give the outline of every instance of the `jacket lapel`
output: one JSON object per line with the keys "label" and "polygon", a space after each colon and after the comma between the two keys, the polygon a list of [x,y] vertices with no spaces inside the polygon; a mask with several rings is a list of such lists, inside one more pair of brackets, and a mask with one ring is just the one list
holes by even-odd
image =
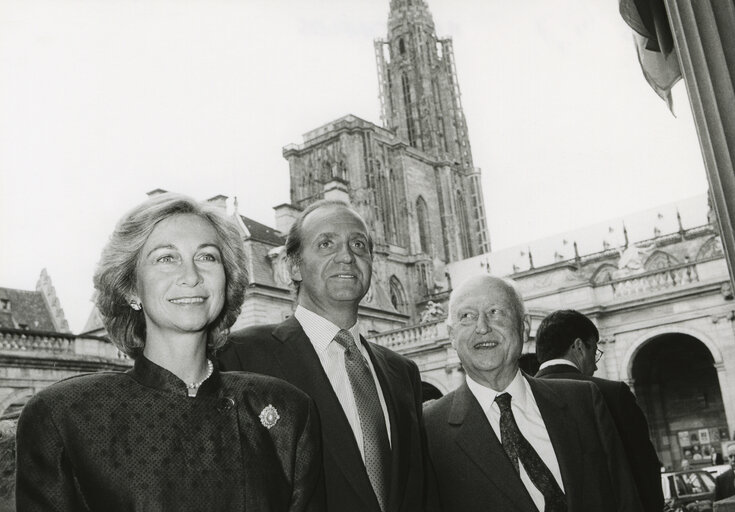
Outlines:
{"label": "jacket lapel", "polygon": [[287,380],[312,397],[319,413],[323,439],[329,441],[323,443],[323,451],[329,454],[359,496],[370,506],[377,504],[362,458],[349,422],[313,347],[298,321],[294,316],[274,328],[273,335],[278,341],[277,354],[284,375],[288,376]]}
{"label": "jacket lapel", "polygon": [[479,404],[465,383],[456,390],[454,396],[448,420],[450,424],[459,428],[455,439],[457,443],[467,456],[499,491],[507,496],[508,504],[512,504],[521,511],[535,510],[535,506],[517,473],[508,458]]}
{"label": "jacket lapel", "polygon": [[[408,462],[410,446],[410,420],[407,416],[408,412],[405,408],[398,405],[401,401],[398,392],[403,384],[400,377],[381,352],[373,349],[362,337],[362,342],[367,349],[376,372],[386,404],[390,421],[392,462],[391,467],[391,484],[388,504],[389,510],[397,510],[402,500],[402,493],[405,488],[408,475]],[[413,399],[411,399],[411,407],[413,407]]]}
{"label": "jacket lapel", "polygon": [[584,481],[581,471],[582,465],[578,459],[582,452],[577,424],[572,420],[567,409],[568,405],[563,397],[557,393],[542,380],[526,376],[544,422],[558,461],[570,512],[573,512],[573,504],[582,502],[581,497],[581,490],[578,483]]}

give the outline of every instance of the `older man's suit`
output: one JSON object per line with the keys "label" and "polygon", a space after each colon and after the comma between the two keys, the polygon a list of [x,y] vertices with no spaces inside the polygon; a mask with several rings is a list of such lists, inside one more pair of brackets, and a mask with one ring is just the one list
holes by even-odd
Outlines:
{"label": "older man's suit", "polygon": [[[380,508],[372,488],[354,436],[346,416],[311,343],[296,318],[292,317],[280,324],[251,327],[231,335],[231,342],[220,356],[221,367],[225,370],[244,370],[266,374],[284,379],[310,395],[316,404],[322,426],[324,469],[328,512],[380,512]],[[422,510],[424,469],[420,423],[421,419],[421,383],[417,366],[409,360],[381,346],[366,344],[386,401],[390,422],[392,455],[391,478],[387,512],[410,512]]]}
{"label": "older man's suit", "polygon": [[621,439],[644,510],[648,512],[659,512],[663,510],[664,504],[660,473],[660,463],[649,437],[648,424],[630,389],[625,383],[594,377],[585,376],[575,367],[564,364],[556,364],[542,369],[536,374],[536,378],[584,380],[593,382],[601,392],[612,416]]}
{"label": "older man's suit", "polygon": [[[431,465],[429,489],[437,494],[429,500],[436,503],[436,509],[445,512],[533,512],[537,510],[530,496],[503,449],[479,403],[465,383],[456,390],[428,406],[424,412],[424,419]],[[526,377],[545,424],[558,461],[567,500],[568,512],[638,512],[642,510],[615,428],[599,391],[590,383],[566,381],[548,381]]]}

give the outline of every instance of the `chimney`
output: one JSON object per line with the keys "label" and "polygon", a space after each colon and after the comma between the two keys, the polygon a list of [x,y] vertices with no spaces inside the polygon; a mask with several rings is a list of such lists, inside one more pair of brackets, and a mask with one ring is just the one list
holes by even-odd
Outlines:
{"label": "chimney", "polygon": [[345,181],[337,178],[333,178],[324,185],[324,191],[323,198],[329,200],[335,200],[342,201],[350,205],[350,199],[347,184]]}
{"label": "chimney", "polygon": [[276,220],[276,229],[284,235],[288,233],[291,227],[302,211],[288,203],[285,203],[274,207]]}
{"label": "chimney", "polygon": [[223,195],[219,194],[206,200],[207,203],[222,209],[225,213],[227,209],[226,201],[228,200],[228,196]]}
{"label": "chimney", "polygon": [[169,191],[160,188],[156,188],[156,189],[150,191],[145,194],[150,198],[154,197],[161,194],[167,193]]}

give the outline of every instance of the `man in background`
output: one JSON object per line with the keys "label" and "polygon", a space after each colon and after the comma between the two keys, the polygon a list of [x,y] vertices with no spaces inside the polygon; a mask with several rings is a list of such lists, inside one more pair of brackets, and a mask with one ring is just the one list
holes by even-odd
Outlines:
{"label": "man in background", "polygon": [[566,379],[590,381],[598,387],[612,416],[621,439],[634,480],[645,511],[660,512],[664,505],[660,473],[660,463],[649,437],[648,424],[631,391],[626,383],[593,377],[603,352],[598,348],[599,332],[593,322],[580,312],[573,310],[561,310],[549,314],[539,325],[536,335],[536,354],[541,365],[536,377],[546,379]]}

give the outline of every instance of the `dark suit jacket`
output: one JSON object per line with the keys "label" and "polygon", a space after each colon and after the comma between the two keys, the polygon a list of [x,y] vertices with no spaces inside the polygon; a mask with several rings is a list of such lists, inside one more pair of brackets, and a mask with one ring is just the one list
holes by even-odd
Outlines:
{"label": "dark suit jacket", "polygon": [[648,424],[630,389],[625,383],[594,377],[585,376],[576,368],[568,365],[561,364],[550,366],[541,370],[536,374],[536,378],[583,380],[593,382],[601,392],[611,414],[621,439],[644,510],[648,512],[662,512],[664,505],[663,491],[661,486],[660,463],[649,437]]}
{"label": "dark suit jacket", "polygon": [[[105,372],[68,378],[36,394],[23,409],[17,429],[17,510],[21,512],[134,512],[239,511],[322,512],[324,508],[323,488],[319,486],[321,475],[320,437],[314,404],[303,392],[280,380],[258,374],[222,374],[217,370],[203,383],[194,399],[187,396],[186,383],[142,356],[129,372]],[[264,424],[259,415],[271,405],[280,417]]]}
{"label": "dark suit jacket", "polygon": [[[278,377],[290,382],[311,396],[315,402],[322,423],[324,470],[328,512],[381,512],[372,488],[354,436],[345,414],[313,347],[295,316],[280,324],[250,327],[231,335],[231,342],[219,357],[222,368],[228,370],[248,370]],[[421,383],[417,366],[411,361],[383,347],[370,343],[367,347],[386,401],[390,420],[392,455],[391,478],[388,506],[390,512],[410,512],[422,510],[424,472],[421,430]]]}
{"label": "dark suit jacket", "polygon": [[729,497],[735,495],[735,474],[732,469],[730,469],[716,477],[715,501],[721,500]]}
{"label": "dark suit jacket", "polygon": [[[479,403],[465,383],[456,390],[429,405],[424,412],[424,417],[430,463],[430,491],[437,491],[430,501],[438,504],[437,509],[446,512],[537,512],[535,505],[503,449]],[[570,512],[638,512],[642,509],[620,445],[620,440],[599,391],[590,383],[540,380],[526,376],[544,421],[558,461]]]}

